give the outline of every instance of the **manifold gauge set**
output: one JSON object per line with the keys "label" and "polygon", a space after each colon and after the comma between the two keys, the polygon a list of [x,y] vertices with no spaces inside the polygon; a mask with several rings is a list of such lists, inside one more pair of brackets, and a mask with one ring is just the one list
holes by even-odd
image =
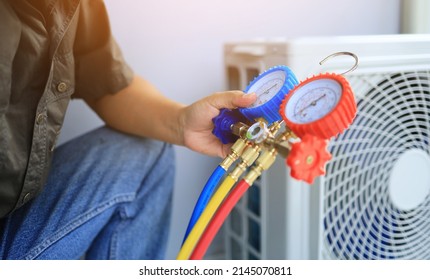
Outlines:
{"label": "manifold gauge set", "polygon": [[343,75],[355,69],[358,64],[358,56],[349,52],[340,52],[329,56],[319,63],[321,64],[331,57],[342,55],[349,55],[355,58],[355,65],[349,70],[341,74],[327,73],[318,74],[299,82],[292,71],[286,66],[281,65],[268,69],[253,80],[244,91],[246,94],[253,93],[257,94],[257,99],[250,107],[231,110],[222,108],[219,115],[213,119],[214,127],[213,132],[224,144],[232,143],[231,152],[218,166],[211,175],[203,189],[194,209],[177,259],[201,259],[227,216],[243,195],[259,176],[273,164],[277,156],[282,156],[289,167],[293,178],[312,184],[316,177],[325,174],[325,165],[332,158],[326,147],[330,139],[347,129],[356,115],[357,107],[350,84]]}

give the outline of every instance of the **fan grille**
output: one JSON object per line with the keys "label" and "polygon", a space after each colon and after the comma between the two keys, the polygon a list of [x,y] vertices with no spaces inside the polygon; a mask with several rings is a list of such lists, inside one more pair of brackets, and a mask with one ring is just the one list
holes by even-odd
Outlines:
{"label": "fan grille", "polygon": [[389,196],[389,178],[395,163],[403,153],[417,148],[430,156],[430,71],[416,71],[414,72],[389,73],[372,75],[355,75],[348,78],[357,96],[358,113],[356,119],[349,129],[332,141],[329,148],[334,157],[327,166],[327,173],[324,184],[323,213],[323,231],[324,257],[338,259],[430,259],[430,198],[428,194],[419,205],[410,210],[398,209]]}

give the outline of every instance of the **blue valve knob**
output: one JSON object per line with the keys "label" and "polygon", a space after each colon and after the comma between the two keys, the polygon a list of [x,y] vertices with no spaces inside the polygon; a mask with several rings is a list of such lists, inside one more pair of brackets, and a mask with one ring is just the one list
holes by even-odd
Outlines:
{"label": "blue valve knob", "polygon": [[234,135],[231,129],[233,124],[240,122],[247,123],[247,119],[237,110],[221,109],[219,115],[212,119],[214,124],[214,128],[212,132],[215,136],[219,138],[223,144],[234,143],[238,138],[238,136]]}

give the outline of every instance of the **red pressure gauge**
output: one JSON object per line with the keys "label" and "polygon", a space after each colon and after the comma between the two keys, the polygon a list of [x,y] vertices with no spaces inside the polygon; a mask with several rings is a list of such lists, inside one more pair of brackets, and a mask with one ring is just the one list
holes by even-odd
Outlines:
{"label": "red pressure gauge", "polygon": [[307,79],[295,87],[286,97],[280,107],[280,114],[288,127],[300,138],[307,134],[311,134],[322,139],[329,139],[344,131],[352,122],[356,114],[357,109],[353,93],[347,80],[341,75],[327,73],[318,75]]}

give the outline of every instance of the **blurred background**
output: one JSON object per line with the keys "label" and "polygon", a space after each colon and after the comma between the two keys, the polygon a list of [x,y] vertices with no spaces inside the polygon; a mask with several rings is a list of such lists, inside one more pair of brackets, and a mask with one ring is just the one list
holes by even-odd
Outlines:
{"label": "blurred background", "polygon": [[[226,89],[225,74],[223,62],[223,45],[227,42],[260,39],[286,39],[311,36],[394,34],[404,32],[428,32],[430,25],[430,20],[422,31],[422,21],[419,26],[414,22],[410,8],[416,1],[408,0],[406,5],[400,0],[328,0],[324,1],[304,0],[300,1],[286,0],[229,0],[207,1],[191,0],[185,1],[163,0],[124,0],[120,1],[105,0],[111,19],[112,30],[123,51],[125,57],[136,73],[151,81],[168,97],[185,104],[189,104],[209,94]],[[167,259],[175,258],[180,246],[184,232],[196,200],[209,175],[220,160],[198,154],[181,147],[176,147],[177,172],[173,205],[174,209],[168,246]],[[80,100],[73,100],[70,105],[60,140],[60,144],[98,126],[102,125],[102,121]]]}

